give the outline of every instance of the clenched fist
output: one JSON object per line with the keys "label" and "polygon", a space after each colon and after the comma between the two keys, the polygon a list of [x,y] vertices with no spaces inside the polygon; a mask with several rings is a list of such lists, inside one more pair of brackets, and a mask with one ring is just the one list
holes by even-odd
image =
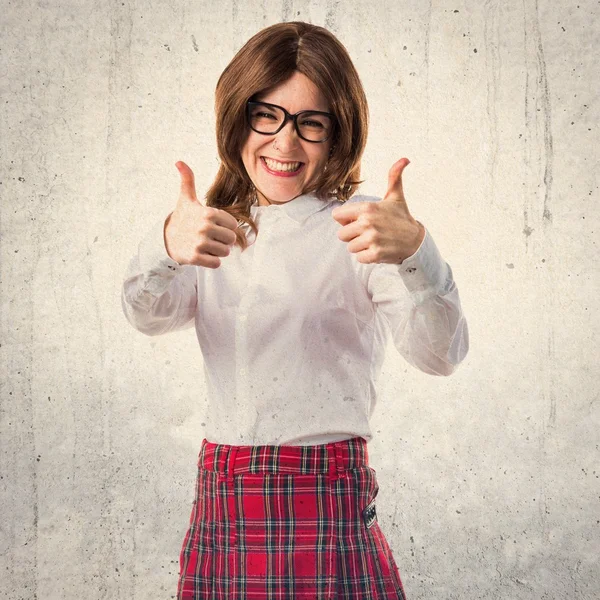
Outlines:
{"label": "clenched fist", "polygon": [[179,264],[189,264],[213,268],[218,268],[221,264],[219,257],[228,256],[236,240],[235,230],[239,227],[235,217],[223,210],[213,207],[206,207],[199,202],[196,195],[194,175],[191,169],[182,161],[177,161],[176,166],[181,174],[181,182],[180,193],[175,210],[165,219],[165,244],[168,255]]}

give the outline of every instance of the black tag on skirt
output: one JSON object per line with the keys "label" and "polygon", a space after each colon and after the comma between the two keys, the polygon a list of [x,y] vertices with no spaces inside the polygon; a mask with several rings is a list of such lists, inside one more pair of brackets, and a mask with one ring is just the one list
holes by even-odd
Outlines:
{"label": "black tag on skirt", "polygon": [[363,518],[365,522],[367,528],[370,528],[377,519],[376,512],[375,503],[375,499],[367,505],[363,511]]}

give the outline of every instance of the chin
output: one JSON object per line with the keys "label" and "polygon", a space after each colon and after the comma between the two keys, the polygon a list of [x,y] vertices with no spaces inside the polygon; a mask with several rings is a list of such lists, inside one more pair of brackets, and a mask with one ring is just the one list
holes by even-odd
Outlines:
{"label": "chin", "polygon": [[289,190],[289,191],[278,189],[276,187],[262,186],[259,185],[258,188],[261,192],[270,202],[279,203],[286,203],[303,194],[302,188],[300,189]]}

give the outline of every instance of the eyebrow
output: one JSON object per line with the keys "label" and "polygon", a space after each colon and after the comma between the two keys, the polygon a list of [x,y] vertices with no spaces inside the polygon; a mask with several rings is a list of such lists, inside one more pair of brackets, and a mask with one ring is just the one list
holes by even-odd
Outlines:
{"label": "eyebrow", "polygon": [[[269,102],[265,100],[261,100],[254,96],[249,99],[252,101],[277,106],[281,108],[285,108],[290,114],[294,114],[285,107],[282,106],[275,103]],[[331,114],[330,110],[319,109],[315,108],[310,108],[306,109],[302,109],[296,112],[304,112],[308,111],[313,112],[322,112],[326,113]]]}

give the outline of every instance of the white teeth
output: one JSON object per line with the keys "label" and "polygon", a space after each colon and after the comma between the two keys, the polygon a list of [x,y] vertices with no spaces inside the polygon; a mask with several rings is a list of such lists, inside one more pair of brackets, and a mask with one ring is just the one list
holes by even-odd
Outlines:
{"label": "white teeth", "polygon": [[277,161],[264,157],[263,157],[266,163],[270,169],[279,171],[288,172],[294,171],[298,169],[301,164],[300,162],[286,163],[281,163]]}

